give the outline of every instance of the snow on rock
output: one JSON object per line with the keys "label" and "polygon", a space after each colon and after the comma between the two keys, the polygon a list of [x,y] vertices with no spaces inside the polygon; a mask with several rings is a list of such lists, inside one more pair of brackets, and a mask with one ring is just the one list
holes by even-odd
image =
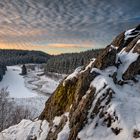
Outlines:
{"label": "snow on rock", "polygon": [[74,72],[68,76],[66,78],[63,82],[63,86],[65,86],[65,83],[70,80],[74,80],[72,79],[77,78],[79,74],[83,67],[81,66],[77,68],[76,68]]}
{"label": "snow on rock", "polygon": [[49,124],[45,119],[44,121],[38,120],[34,121],[28,120],[22,120],[19,124],[9,127],[11,128],[6,129],[0,133],[0,140],[29,140],[34,139],[41,140],[45,140],[47,135],[49,131]]}
{"label": "snow on rock", "polygon": [[111,44],[110,48],[111,47],[113,49],[117,50],[119,48]]}
{"label": "snow on rock", "polygon": [[[97,58],[92,58],[90,62],[86,67],[84,71],[85,71],[90,68],[92,67],[92,65],[96,59]],[[83,71],[82,70],[82,72],[83,72]]]}
{"label": "snow on rock", "polygon": [[136,28],[128,30],[125,32],[125,40],[126,40],[131,37],[135,36],[133,35],[131,35],[132,31],[136,30],[134,29]]}
{"label": "snow on rock", "polygon": [[58,126],[61,120],[61,116],[56,116],[53,121],[54,125],[55,127],[55,125]]}
{"label": "snow on rock", "polygon": [[[92,111],[95,106],[98,99],[101,98],[107,89],[111,88],[114,91],[113,98],[110,105],[106,108],[107,114],[113,115],[115,111],[117,115],[117,121],[114,121],[111,125],[111,128],[109,127],[108,128],[103,124],[103,120],[99,118],[98,114],[92,121],[89,117],[88,122],[83,129],[79,132],[78,137],[81,140],[111,140],[109,139],[118,140],[130,140],[134,139],[133,136],[134,129],[140,131],[140,122],[139,118],[140,114],[140,93],[139,95],[140,87],[140,77],[137,78],[138,82],[139,83],[135,83],[131,81],[127,84],[122,85],[124,86],[115,85],[111,77],[107,76],[108,74],[104,70],[99,74],[102,74],[98,76],[91,82],[91,86],[93,86],[97,89],[95,94],[97,94],[96,98],[93,102],[91,107],[89,111],[89,116]],[[112,128],[119,128],[121,132],[120,134],[116,135],[112,132]],[[102,102],[101,106],[105,106],[104,102],[106,101]],[[98,125],[96,127],[96,125],[98,121]],[[103,86],[106,85],[106,87]]]}
{"label": "snow on rock", "polygon": [[60,133],[58,133],[58,135],[57,140],[68,140],[70,131],[69,124],[69,113],[65,113],[65,116],[67,116],[67,120],[68,119],[65,125]]}
{"label": "snow on rock", "polygon": [[63,116],[67,117],[67,120],[64,127],[63,128],[59,133],[57,139],[58,140],[67,140],[69,135],[70,130],[69,125],[69,113],[67,112],[63,114],[63,115],[55,117],[53,121],[53,126],[51,127],[50,128],[49,123],[45,120],[39,120],[37,119],[33,121],[29,120],[22,120],[19,124],[12,126],[7,129],[6,129],[0,133],[0,140],[30,140],[34,139],[41,140],[46,140],[48,134],[51,129],[52,133],[55,129],[54,128],[59,125],[60,122]]}
{"label": "snow on rock", "polygon": [[129,39],[130,38],[132,38],[138,36],[140,32],[140,30],[136,30],[136,28],[128,30],[125,32],[125,38],[124,39],[125,41]]}
{"label": "snow on rock", "polygon": [[140,43],[140,38],[137,42],[137,44]]}
{"label": "snow on rock", "polygon": [[117,74],[117,79],[120,80],[122,79],[122,74],[128,69],[129,65],[133,63],[135,61],[136,61],[139,55],[137,52],[135,54],[133,51],[136,45],[128,52],[125,51],[125,47],[124,50],[123,48],[121,52],[117,54],[117,62],[119,59],[120,63]]}
{"label": "snow on rock", "polygon": [[90,62],[84,69],[83,71],[83,66],[81,66],[77,68],[76,68],[74,72],[68,76],[66,78],[63,83],[63,86],[65,86],[65,83],[70,80],[70,81],[74,79],[75,78],[77,78],[80,74],[81,73],[82,73],[92,67],[92,65],[96,59],[94,58],[92,58]]}

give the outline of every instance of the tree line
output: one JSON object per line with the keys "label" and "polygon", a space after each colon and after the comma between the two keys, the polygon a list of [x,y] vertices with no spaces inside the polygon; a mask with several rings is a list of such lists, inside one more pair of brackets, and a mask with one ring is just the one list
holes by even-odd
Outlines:
{"label": "tree line", "polygon": [[1,49],[0,52],[0,63],[2,63],[8,65],[8,66],[13,65],[21,64],[32,63],[46,63],[47,61],[50,57],[50,55],[45,53],[46,52],[37,51],[21,50],[9,50]]}
{"label": "tree line", "polygon": [[35,63],[47,63],[48,60],[51,56],[50,55],[40,51],[36,51],[20,50],[4,49],[0,49],[0,81],[2,80],[3,76],[4,75],[6,70],[6,66],[8,66],[20,64]]}
{"label": "tree line", "polygon": [[76,53],[69,53],[57,55],[50,55],[40,51],[36,51],[20,50],[8,50],[0,49],[0,81],[1,81],[6,70],[6,66],[8,66],[20,64],[35,63],[39,63],[37,64],[43,63],[44,71],[45,73],[49,72],[62,73],[68,74],[74,71],[78,66],[82,66],[87,64],[88,62],[89,64],[90,59],[97,56],[102,50],[103,49],[97,49],[89,50],[84,52]]}
{"label": "tree line", "polygon": [[87,64],[88,62],[89,64],[90,59],[94,58],[94,57],[96,58],[98,54],[103,50],[101,49],[91,49],[93,50],[84,51],[86,52],[74,53],[70,53],[57,55],[53,57],[50,58],[47,62],[45,66],[45,73],[50,72],[63,73],[68,74],[74,71],[78,66],[82,66]]}

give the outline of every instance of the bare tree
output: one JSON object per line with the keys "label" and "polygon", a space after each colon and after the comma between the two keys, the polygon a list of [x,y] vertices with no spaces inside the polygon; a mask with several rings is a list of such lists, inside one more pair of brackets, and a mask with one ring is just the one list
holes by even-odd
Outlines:
{"label": "bare tree", "polygon": [[10,98],[9,97],[9,91],[8,93],[7,88],[2,88],[0,91],[0,132],[5,129],[12,125],[14,125],[18,123],[23,119],[32,119],[33,117],[33,115],[29,109],[21,106],[16,105],[16,103]]}

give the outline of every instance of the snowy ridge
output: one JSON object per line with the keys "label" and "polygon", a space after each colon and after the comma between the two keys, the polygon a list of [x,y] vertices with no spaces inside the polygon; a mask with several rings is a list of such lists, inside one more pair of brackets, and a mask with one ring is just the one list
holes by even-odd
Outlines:
{"label": "snowy ridge", "polygon": [[[121,86],[114,84],[112,78],[108,75],[112,75],[115,68],[114,67],[110,67],[102,71],[97,71],[101,74],[98,76],[92,81],[90,86],[94,86],[96,88],[96,92],[97,96],[95,95],[96,96],[96,100],[94,100],[88,114],[88,122],[81,132],[79,132],[78,137],[82,140],[111,140],[109,139],[118,140],[132,140],[133,136],[134,128],[140,130],[140,122],[139,118],[140,114],[140,96],[139,92],[140,88],[140,80],[138,76],[137,78],[139,81],[137,84],[131,81],[128,84]],[[100,114],[101,112],[105,114],[104,118],[100,118],[102,117],[98,115],[94,118],[93,122],[90,118],[92,111],[95,107],[96,104],[98,100],[102,100],[103,99],[105,95],[104,95],[107,91],[112,94],[112,102],[107,105],[106,106],[107,100],[108,98],[101,103],[102,108],[99,113]],[[104,121],[109,117],[112,117],[111,124],[107,129],[106,124],[107,122]],[[116,138],[116,135],[111,131],[115,129],[121,132],[120,133]],[[110,71],[110,73],[107,72]]]}
{"label": "snowy ridge", "polygon": [[67,112],[63,114],[63,115],[55,117],[53,121],[53,126],[51,127],[49,127],[49,123],[45,120],[42,121],[37,119],[33,121],[29,120],[23,120],[18,124],[14,126],[10,127],[7,129],[6,129],[1,133],[0,134],[0,140],[19,140],[20,137],[20,140],[29,140],[33,139],[42,140],[46,140],[47,134],[48,136],[49,131],[55,131],[55,128],[60,124],[60,120],[64,117],[68,118],[67,119],[66,123],[62,130],[58,135],[58,140],[64,140],[68,139],[69,134],[70,130],[69,125],[69,113]]}
{"label": "snowy ridge", "polygon": [[135,48],[135,47],[138,43],[138,40],[136,44],[129,52],[124,51],[126,50],[124,49],[126,48],[122,49],[122,51],[117,54],[117,57],[116,64],[118,60],[120,62],[122,63],[120,64],[118,69],[117,72],[117,78],[118,80],[122,80],[122,74],[127,70],[131,63],[132,63],[137,60],[137,59],[139,55],[136,51],[136,53],[133,52]]}
{"label": "snowy ridge", "polygon": [[63,85],[64,87],[67,81],[72,81],[75,77],[77,79],[79,75],[92,67],[92,65],[96,59],[94,58],[92,58],[90,62],[85,68],[83,66],[77,67],[79,68],[76,68],[74,72],[68,76],[66,78],[63,82]]}

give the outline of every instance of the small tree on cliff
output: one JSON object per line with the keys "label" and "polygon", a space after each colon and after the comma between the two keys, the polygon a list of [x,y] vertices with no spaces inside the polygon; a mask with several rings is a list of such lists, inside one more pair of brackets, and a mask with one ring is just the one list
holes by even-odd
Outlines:
{"label": "small tree on cliff", "polygon": [[27,69],[25,65],[24,66],[23,64],[22,69],[21,75],[26,75],[27,73]]}

